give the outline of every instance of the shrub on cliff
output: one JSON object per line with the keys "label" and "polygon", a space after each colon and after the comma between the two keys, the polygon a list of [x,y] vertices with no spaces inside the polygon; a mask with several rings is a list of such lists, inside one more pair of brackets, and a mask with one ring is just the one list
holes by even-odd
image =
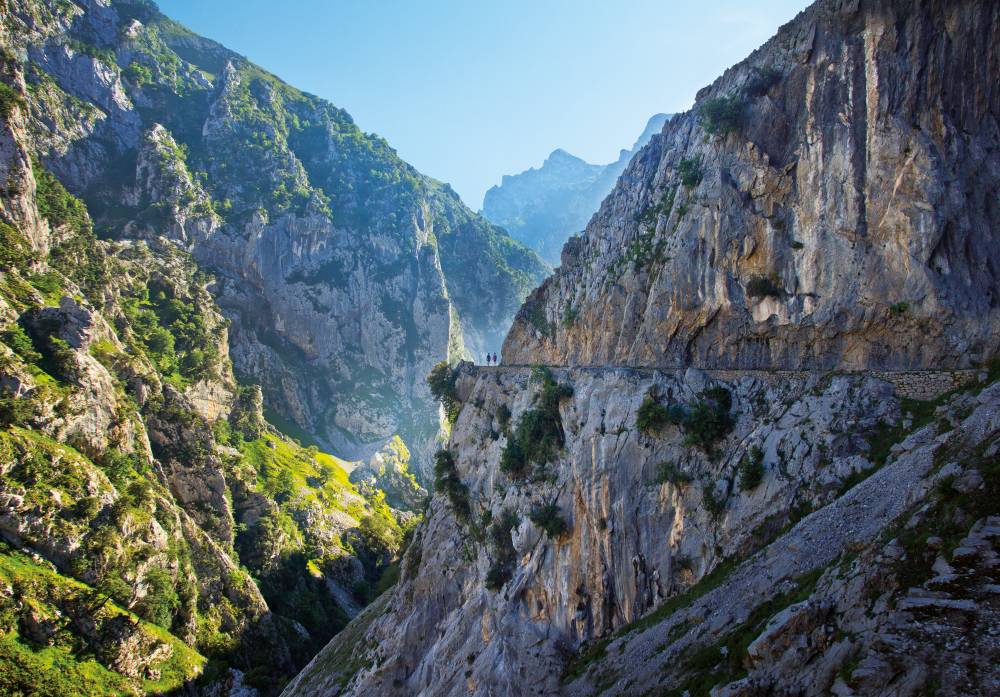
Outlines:
{"label": "shrub on cliff", "polygon": [[509,430],[510,420],[512,415],[509,408],[505,404],[501,404],[496,410],[496,418],[500,427],[502,432],[507,433]]}
{"label": "shrub on cliff", "polygon": [[486,576],[485,584],[488,589],[494,592],[498,592],[512,576],[516,557],[516,551],[513,544],[512,535],[512,529],[520,524],[516,513],[507,510],[494,520],[488,531],[488,537],[493,557],[493,562]]}
{"label": "shrub on cliff", "polygon": [[647,394],[637,412],[636,421],[636,426],[641,432],[646,433],[657,431],[666,426],[669,422],[668,411],[666,407],[658,403],[652,396]]}
{"label": "shrub on cliff", "polygon": [[684,423],[685,415],[683,408],[678,405],[667,407],[659,403],[651,394],[647,394],[637,412],[636,419],[636,426],[642,432],[648,434],[658,431],[669,424],[678,425]]}
{"label": "shrub on cliff", "polygon": [[15,107],[19,106],[23,106],[24,102],[23,98],[16,90],[4,83],[0,83],[0,116],[5,119],[9,118]]}
{"label": "shrub on cliff", "polygon": [[637,413],[636,424],[640,431],[649,434],[659,430],[668,424],[679,425],[685,435],[684,444],[696,446],[707,452],[711,451],[715,443],[730,431],[733,424],[729,412],[732,406],[731,395],[724,387],[716,387],[705,391],[694,405],[688,408],[677,405],[665,406],[659,403],[651,394],[647,394]]}
{"label": "shrub on cliff", "polygon": [[33,343],[22,327],[18,324],[14,324],[6,330],[0,333],[0,340],[27,363],[31,364],[38,363],[42,358],[41,354],[35,350]]}
{"label": "shrub on cliff", "polygon": [[676,464],[672,462],[662,462],[657,465],[656,472],[656,484],[660,484],[669,483],[675,486],[685,486],[691,482],[691,476],[680,470]]}
{"label": "shrub on cliff", "polygon": [[455,515],[461,522],[469,518],[471,511],[468,499],[468,489],[459,477],[454,459],[450,451],[443,449],[435,454],[434,461],[435,489],[445,494],[449,501]]}
{"label": "shrub on cliff", "polygon": [[557,538],[567,531],[568,526],[565,520],[562,516],[559,506],[554,503],[549,503],[534,508],[529,512],[528,517],[535,525],[541,529],[551,538]]}
{"label": "shrub on cliff", "polygon": [[33,258],[33,253],[29,244],[24,236],[15,228],[0,221],[0,267],[15,268],[25,274]]}
{"label": "shrub on cliff", "polygon": [[703,177],[703,171],[701,165],[701,157],[693,158],[682,158],[676,168],[682,184],[688,188],[696,187],[701,181]]}
{"label": "shrub on cliff", "polygon": [[740,464],[740,485],[743,490],[748,491],[757,488],[763,480],[765,471],[763,462],[764,458],[762,450],[758,447],[753,447],[743,457]]}
{"label": "shrub on cliff", "polygon": [[458,399],[456,390],[457,374],[446,359],[435,365],[428,376],[427,381],[432,395],[444,408],[447,420],[452,423],[456,420],[461,409],[461,403]]}
{"label": "shrub on cliff", "polygon": [[533,372],[533,380],[541,381],[541,387],[535,398],[535,408],[528,410],[522,415],[501,456],[500,467],[502,471],[513,477],[525,476],[530,465],[535,464],[543,465],[555,459],[564,444],[564,436],[559,409],[559,401],[572,395],[572,387],[558,384],[547,369],[541,368]]}
{"label": "shrub on cliff", "polygon": [[13,425],[19,425],[23,426],[27,424],[38,415],[39,409],[37,403],[33,400],[27,397],[4,397],[0,399],[0,427],[5,427]]}
{"label": "shrub on cliff", "polygon": [[711,98],[702,103],[698,109],[699,120],[704,130],[710,134],[726,134],[739,131],[744,123],[746,107],[746,102],[741,96],[732,95],[721,97]]}
{"label": "shrub on cliff", "polygon": [[685,433],[685,444],[696,446],[707,452],[711,452],[716,442],[725,436],[733,428],[733,422],[729,412],[732,405],[731,393],[723,387],[715,387],[703,392],[700,400],[695,404],[682,423],[682,427]]}

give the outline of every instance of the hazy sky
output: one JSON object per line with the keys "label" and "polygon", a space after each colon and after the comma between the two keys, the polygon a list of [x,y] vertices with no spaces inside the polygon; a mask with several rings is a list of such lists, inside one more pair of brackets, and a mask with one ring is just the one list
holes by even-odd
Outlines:
{"label": "hazy sky", "polygon": [[504,175],[539,165],[553,148],[561,147],[596,164],[613,161],[622,147],[630,147],[651,114],[689,109],[696,91],[752,51],[808,4],[807,0],[704,0],[695,1],[646,0],[284,0],[158,0],[163,11],[195,31],[227,45],[292,84],[348,110],[363,130],[383,135],[402,157],[425,173],[452,184],[471,208],[479,210],[484,192]]}

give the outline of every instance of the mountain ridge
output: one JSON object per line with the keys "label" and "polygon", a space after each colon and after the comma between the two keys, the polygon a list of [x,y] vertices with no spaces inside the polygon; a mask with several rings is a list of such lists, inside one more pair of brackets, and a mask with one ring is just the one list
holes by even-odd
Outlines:
{"label": "mountain ridge", "polygon": [[517,239],[536,250],[554,267],[559,264],[559,251],[567,237],[582,230],[631,158],[671,116],[657,113],[648,120],[643,131],[630,150],[622,149],[617,160],[605,165],[590,164],[561,148],[554,149],[538,168],[533,167],[515,175],[503,175],[500,184],[492,187],[485,193],[482,210],[484,216],[506,229]]}

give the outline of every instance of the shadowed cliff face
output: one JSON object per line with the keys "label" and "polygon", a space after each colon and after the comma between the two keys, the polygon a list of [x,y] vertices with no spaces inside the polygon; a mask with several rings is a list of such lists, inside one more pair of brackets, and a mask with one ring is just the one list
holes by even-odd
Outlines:
{"label": "shadowed cliff face", "polygon": [[997,5],[983,2],[822,2],[808,10],[753,55],[700,93],[694,111],[674,118],[632,162],[583,235],[565,246],[562,268],[529,297],[505,343],[504,359],[512,363],[601,364],[725,367],[830,368],[962,366],[984,359],[997,345],[1000,258],[997,148],[1000,143],[997,45],[1000,34]]}
{"label": "shadowed cliff face", "polygon": [[231,356],[238,375],[262,385],[268,408],[348,456],[369,456],[397,432],[413,446],[416,464],[423,464],[438,424],[423,378],[440,359],[497,350],[518,306],[548,270],[538,257],[465,207],[448,185],[427,178],[402,161],[383,138],[362,132],[345,111],[294,88],[218,44],[195,35],[160,14],[151,2],[92,0],[63,6],[36,0],[11,1],[5,41],[14,58],[23,60],[30,137],[36,154],[71,191],[85,199],[101,234],[121,239],[165,237],[189,251],[216,280],[210,288],[231,323]]}

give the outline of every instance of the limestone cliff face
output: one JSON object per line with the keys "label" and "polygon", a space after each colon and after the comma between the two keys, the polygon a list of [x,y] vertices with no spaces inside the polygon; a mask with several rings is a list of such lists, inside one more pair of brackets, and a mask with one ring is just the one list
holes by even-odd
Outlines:
{"label": "limestone cliff face", "polygon": [[934,367],[973,364],[996,350],[998,334],[996,208],[1000,54],[996,3],[845,1],[816,3],[753,54],[699,94],[694,111],[674,117],[630,165],[584,234],[564,247],[562,268],[529,297],[505,343],[504,360],[511,363],[790,368]]}
{"label": "limestone cliff face", "polygon": [[65,4],[32,0],[14,0],[4,25],[5,39],[27,84],[25,116],[34,151],[68,188],[86,201],[100,230],[110,236],[141,240],[162,236],[178,243],[217,279],[210,288],[231,323],[231,354],[237,373],[263,386],[266,406],[344,454],[367,458],[396,433],[413,446],[416,469],[421,473],[438,424],[423,378],[440,359],[498,349],[515,311],[548,269],[535,255],[465,207],[450,187],[425,177],[401,160],[383,138],[362,132],[346,112],[286,84],[236,54],[173,23],[147,2],[98,0]]}
{"label": "limestone cliff face", "polygon": [[[762,632],[759,625],[793,601],[768,599],[797,590],[801,575],[832,568],[858,550],[877,550],[879,537],[901,516],[934,508],[933,483],[974,470],[972,451],[997,447],[997,386],[976,396],[978,389],[941,408],[931,424],[914,412],[923,403],[902,402],[893,384],[872,377],[757,373],[717,380],[703,373],[581,368],[553,371],[554,378],[574,391],[558,405],[566,444],[554,462],[533,468],[527,478],[510,476],[501,464],[512,437],[500,413],[509,408],[512,426],[534,407],[539,385],[526,370],[468,373],[457,384],[464,405],[448,446],[468,496],[469,515],[460,515],[446,496],[437,494],[405,558],[400,586],[329,644],[287,689],[285,695],[368,694],[433,695],[592,694],[615,684],[615,694],[632,694],[633,677],[646,687],[682,685],[691,670],[681,658],[734,632]],[[733,430],[706,452],[675,426],[644,432],[635,423],[646,394],[689,406],[714,387],[731,393]],[[817,677],[823,693],[853,656],[865,654],[887,626],[872,623],[859,638],[827,656],[828,672]],[[760,670],[779,685],[789,670],[757,657]],[[884,591],[900,598],[908,593],[907,580],[886,575]],[[912,660],[910,669],[929,675],[926,658]],[[880,622],[898,622],[919,633],[909,619],[885,616]],[[953,459],[963,463],[940,473],[941,463]],[[771,611],[746,628],[748,615]],[[672,681],[658,682],[660,669],[672,672]],[[841,597],[842,613],[859,598]],[[554,506],[554,517],[538,516],[545,506]],[[726,589],[697,601],[724,581]],[[709,686],[726,681],[722,668]],[[976,664],[989,663],[983,645]],[[967,532],[976,518],[957,523]],[[563,528],[545,529],[556,518]],[[493,576],[506,563],[506,576]]]}

